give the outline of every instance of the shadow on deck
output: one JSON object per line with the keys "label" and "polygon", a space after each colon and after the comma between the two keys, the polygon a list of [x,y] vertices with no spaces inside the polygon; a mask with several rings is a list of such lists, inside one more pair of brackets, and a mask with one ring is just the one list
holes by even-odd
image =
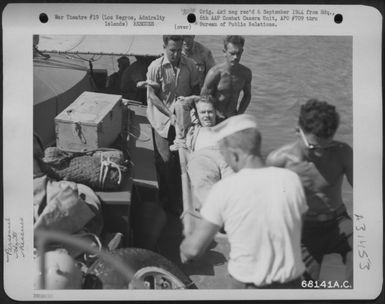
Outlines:
{"label": "shadow on deck", "polygon": [[183,227],[179,218],[174,215],[167,213],[167,223],[164,228],[158,244],[159,253],[174,262],[196,285],[200,289],[224,289],[228,288],[229,278],[227,271],[227,263],[230,247],[226,236],[217,236],[207,252],[200,259],[187,264],[182,264],[179,255],[179,246],[183,239],[182,232]]}

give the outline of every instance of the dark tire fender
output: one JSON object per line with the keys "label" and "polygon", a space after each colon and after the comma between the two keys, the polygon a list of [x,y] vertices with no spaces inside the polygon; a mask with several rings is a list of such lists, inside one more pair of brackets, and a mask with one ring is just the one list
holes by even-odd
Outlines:
{"label": "dark tire fender", "polygon": [[[136,273],[141,273],[147,269],[144,268],[154,269],[159,268],[167,273],[169,273],[184,285],[184,288],[189,289],[195,289],[197,288],[189,278],[173,263],[164,257],[156,253],[146,249],[136,248],[122,248],[110,253],[114,256],[121,259],[124,263]],[[88,269],[83,286],[84,289],[128,289],[129,281],[116,269],[111,265],[103,260],[99,259]]]}

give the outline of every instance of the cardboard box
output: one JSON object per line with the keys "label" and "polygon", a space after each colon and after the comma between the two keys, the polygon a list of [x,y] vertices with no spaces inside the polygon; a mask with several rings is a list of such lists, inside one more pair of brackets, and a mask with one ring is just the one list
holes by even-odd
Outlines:
{"label": "cardboard box", "polygon": [[74,151],[82,151],[91,150],[104,147],[109,147],[117,138],[121,132],[122,126],[122,111],[123,107],[120,95],[109,94],[89,92],[85,91],[69,106],[64,110],[55,118],[56,136],[56,144],[60,149]]}

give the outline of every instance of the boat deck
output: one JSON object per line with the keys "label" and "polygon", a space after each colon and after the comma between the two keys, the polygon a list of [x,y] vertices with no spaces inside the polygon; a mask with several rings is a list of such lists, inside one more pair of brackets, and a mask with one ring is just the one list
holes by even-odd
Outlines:
{"label": "boat deck", "polygon": [[[231,285],[229,275],[227,271],[227,262],[229,257],[230,245],[225,234],[218,234],[210,248],[200,259],[187,264],[182,264],[179,255],[179,246],[182,240],[182,225],[180,219],[168,213],[168,220],[160,239],[158,247],[159,253],[174,262],[195,284],[200,289],[228,289]],[[329,254],[324,257],[319,280],[332,281],[337,280],[341,283],[344,279],[345,267],[342,262],[341,256],[337,254]]]}

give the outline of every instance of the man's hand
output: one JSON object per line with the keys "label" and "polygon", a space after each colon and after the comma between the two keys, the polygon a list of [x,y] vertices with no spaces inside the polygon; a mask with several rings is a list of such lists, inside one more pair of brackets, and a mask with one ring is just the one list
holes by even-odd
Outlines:
{"label": "man's hand", "polygon": [[178,102],[182,104],[185,111],[189,111],[193,108],[193,104],[198,100],[199,100],[200,96],[194,95],[190,95],[192,96],[178,96],[176,100],[176,102]]}
{"label": "man's hand", "polygon": [[214,238],[215,234],[220,230],[220,226],[214,224],[202,218],[199,222],[197,222],[193,232],[191,234],[187,235],[180,246],[180,257],[182,262],[186,263],[202,255],[206,250],[211,243]]}
{"label": "man's hand", "polygon": [[170,122],[172,126],[175,126],[176,124],[176,119],[177,119],[175,114],[171,114],[170,118]]}
{"label": "man's hand", "polygon": [[139,88],[147,88],[145,87],[150,86],[155,90],[156,90],[160,88],[160,84],[157,83],[157,82],[149,80],[145,80],[147,81],[139,81],[136,83],[136,87]]}
{"label": "man's hand", "polygon": [[190,210],[188,211],[184,211],[182,215],[181,214],[181,218],[183,225],[183,232],[182,232],[184,237],[187,237],[191,235],[195,229],[195,228],[199,223],[202,219],[201,215],[198,211]]}
{"label": "man's hand", "polygon": [[181,250],[180,254],[180,258],[182,263],[185,264],[186,264],[193,261],[193,260],[188,257],[189,256],[184,255],[184,254]]}
{"label": "man's hand", "polygon": [[201,98],[200,97],[199,95],[192,95],[190,96],[179,96],[177,97],[177,101],[181,101],[189,103],[192,103],[197,101]]}

